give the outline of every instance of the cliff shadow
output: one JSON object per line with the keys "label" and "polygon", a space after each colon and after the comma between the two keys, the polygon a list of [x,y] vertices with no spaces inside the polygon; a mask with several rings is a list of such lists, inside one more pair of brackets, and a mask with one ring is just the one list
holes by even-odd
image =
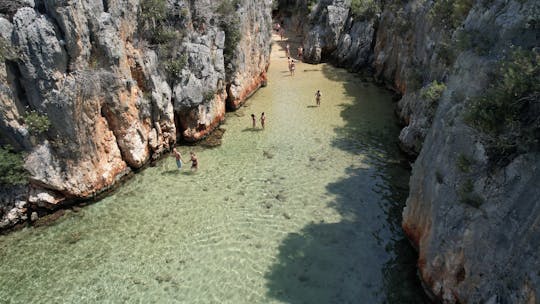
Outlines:
{"label": "cliff shadow", "polygon": [[[349,167],[341,179],[326,186],[327,193],[334,198],[328,205],[342,215],[342,221],[335,223],[327,223],[322,220],[312,222],[297,233],[289,233],[280,245],[277,260],[266,275],[269,296],[286,303],[428,303],[416,273],[416,254],[401,229],[401,213],[407,197],[410,167],[406,157],[399,150],[397,137],[399,133],[398,121],[393,114],[393,105],[390,94],[371,84],[366,89],[356,75],[346,75],[346,71],[322,67],[328,78],[342,81],[346,76],[356,80],[343,83],[347,94],[354,98],[354,102],[341,104],[341,116],[345,122],[345,126],[335,128],[335,138],[332,145],[358,158],[362,165]],[[369,92],[358,92],[365,89]]]}

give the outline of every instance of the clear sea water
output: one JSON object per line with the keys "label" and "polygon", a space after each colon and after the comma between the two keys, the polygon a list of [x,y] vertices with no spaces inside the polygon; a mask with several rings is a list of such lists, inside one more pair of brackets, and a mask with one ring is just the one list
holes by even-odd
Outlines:
{"label": "clear sea water", "polygon": [[[425,299],[416,275],[416,257],[400,227],[401,213],[408,191],[409,171],[406,160],[399,152],[397,138],[399,130],[393,111],[394,106],[390,93],[352,74],[325,64],[317,65],[297,64],[296,75],[292,78],[288,72],[286,58],[281,44],[275,43],[272,55],[268,86],[259,90],[239,111],[228,114],[222,146],[212,149],[183,146],[178,147],[187,160],[192,149],[197,152],[200,164],[199,172],[191,173],[188,166],[178,172],[173,158],[167,158],[138,174],[112,195],[75,213],[71,212],[52,226],[26,229],[0,237],[0,303],[389,303],[424,303]],[[267,117],[266,130],[252,129],[250,114],[260,115],[264,111]],[[322,90],[322,106],[315,107],[315,91]]]}

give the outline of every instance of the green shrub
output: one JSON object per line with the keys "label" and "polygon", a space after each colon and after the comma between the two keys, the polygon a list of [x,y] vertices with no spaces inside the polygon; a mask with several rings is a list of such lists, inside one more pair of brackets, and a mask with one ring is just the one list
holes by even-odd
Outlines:
{"label": "green shrub", "polygon": [[435,1],[429,13],[430,18],[435,25],[452,30],[457,28],[464,20],[467,16],[473,4],[473,0],[438,0],[440,1]]}
{"label": "green shrub", "polygon": [[482,205],[484,201],[482,197],[476,193],[474,191],[474,185],[472,180],[471,179],[467,179],[461,186],[458,191],[458,197],[459,195],[460,202],[471,206],[477,208],[481,206]]}
{"label": "green shrub", "polygon": [[351,12],[352,14],[360,19],[369,19],[374,18],[376,14],[380,12],[380,8],[375,1],[376,0],[352,0],[351,3]]}
{"label": "green shrub", "polygon": [[169,14],[169,10],[167,6],[167,0],[142,0],[140,4],[139,19],[145,27],[156,28],[161,23],[166,20]]}
{"label": "green shrub", "polygon": [[236,14],[236,9],[240,3],[239,0],[223,0],[225,1],[221,1],[220,5],[217,7],[216,12],[217,13],[223,17],[234,15]]}
{"label": "green shrub", "polygon": [[204,101],[210,101],[214,98],[215,94],[215,92],[211,90],[208,91],[203,94],[203,97]]}
{"label": "green shrub", "polygon": [[464,173],[470,173],[471,169],[472,162],[471,161],[466,155],[462,154],[461,153],[458,157],[456,165],[459,170]]}
{"label": "green shrub", "polygon": [[435,80],[421,90],[420,95],[423,99],[427,100],[431,106],[432,105],[435,104],[441,97],[443,93],[446,89],[446,85]]}
{"label": "green shrub", "polygon": [[187,63],[188,57],[185,53],[179,57],[174,59],[170,59],[166,61],[165,65],[165,69],[170,75],[175,76],[179,74],[186,65]]}
{"label": "green shrub", "polygon": [[171,27],[165,26],[160,26],[156,28],[153,30],[154,34],[150,39],[151,43],[163,45],[171,42],[178,38],[179,38],[180,34],[178,31]]}
{"label": "green shrub", "polygon": [[14,60],[18,59],[19,55],[18,49],[14,48],[9,41],[4,38],[0,36],[0,61],[10,60]]}
{"label": "green shrub", "polygon": [[18,153],[14,151],[8,146],[6,147],[0,147],[0,185],[22,185],[27,183],[27,173],[23,166],[24,164],[24,158],[22,153]]}
{"label": "green shrub", "polygon": [[34,110],[27,112],[23,119],[24,119],[24,123],[27,125],[29,133],[38,134],[48,131],[48,130],[51,125],[49,118],[45,115],[38,112]]}
{"label": "green shrub", "polygon": [[317,4],[318,0],[307,0],[306,3],[307,9],[309,14],[312,11],[316,4]]}
{"label": "green shrub", "polygon": [[460,30],[457,34],[455,43],[459,51],[463,51],[470,50],[474,51],[476,54],[484,56],[488,54],[495,42],[495,38],[488,33],[484,33],[477,30]]}
{"label": "green shrub", "polygon": [[524,145],[536,139],[527,136],[528,132],[539,128],[537,118],[529,109],[533,109],[532,104],[537,103],[540,95],[540,52],[536,50],[530,51],[516,50],[511,55],[509,59],[501,63],[491,84],[484,95],[473,98],[471,103],[465,114],[465,121],[470,125],[489,136],[509,139],[508,144],[517,145],[519,140]]}
{"label": "green shrub", "polygon": [[221,20],[220,25],[223,30],[224,30],[225,34],[224,59],[226,67],[232,60],[234,56],[235,50],[237,46],[241,39],[241,22],[240,18],[237,14],[236,9],[238,5],[238,0],[226,0],[221,3],[217,10],[220,15]]}

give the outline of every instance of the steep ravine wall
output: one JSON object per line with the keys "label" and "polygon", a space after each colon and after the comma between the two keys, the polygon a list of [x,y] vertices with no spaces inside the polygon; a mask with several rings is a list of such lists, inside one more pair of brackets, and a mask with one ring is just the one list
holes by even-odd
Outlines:
{"label": "steep ravine wall", "polygon": [[[34,210],[34,217],[81,199],[91,198],[115,184],[122,177],[168,151],[178,140],[195,141],[204,137],[222,122],[227,107],[235,109],[254,91],[265,83],[270,47],[271,2],[260,0],[223,1],[108,0],[100,1],[72,0],[66,1],[38,0],[0,1],[0,28],[2,55],[0,62],[0,145],[9,145],[26,154],[25,165],[30,174],[28,186],[2,187],[0,198],[0,230],[28,220]],[[26,118],[29,112],[47,117],[50,125],[45,132],[34,132]],[[13,51],[16,56],[5,56],[5,48]],[[228,21],[233,21],[234,28],[228,27]],[[144,10],[144,5],[153,9]]]}
{"label": "steep ravine wall", "polygon": [[[536,145],[517,147],[516,151],[499,159],[493,156],[493,139],[466,121],[474,99],[484,95],[505,75],[498,67],[516,50],[529,51],[537,56],[532,66],[538,66],[538,24],[540,9],[539,1],[433,1],[352,1],[377,4],[376,9],[355,15],[350,8],[351,1],[322,0],[315,2],[309,12],[306,1],[283,1],[279,2],[280,15],[302,20],[306,62],[330,61],[353,71],[365,68],[372,70],[376,79],[403,95],[396,108],[405,125],[400,135],[401,144],[405,151],[416,157],[410,182],[410,194],[403,213],[403,228],[419,252],[419,272],[427,290],[436,300],[446,303],[540,303],[540,171],[538,91],[532,93],[533,99],[521,115],[532,116],[532,140]],[[430,100],[428,88],[435,82],[445,84],[438,97]],[[537,67],[532,82],[540,83]],[[287,20],[285,24],[295,24],[299,22]],[[527,72],[513,69],[512,73]],[[502,116],[499,124],[506,124]]]}

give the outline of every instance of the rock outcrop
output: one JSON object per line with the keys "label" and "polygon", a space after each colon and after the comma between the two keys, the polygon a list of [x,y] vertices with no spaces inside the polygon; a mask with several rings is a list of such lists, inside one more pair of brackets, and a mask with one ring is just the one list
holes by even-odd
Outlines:
{"label": "rock outcrop", "polygon": [[[0,1],[0,145],[9,145],[26,154],[26,167],[30,174],[28,187],[15,187],[23,196],[11,194],[5,197],[17,197],[17,202],[2,199],[2,229],[26,220],[32,211],[46,212],[81,199],[91,198],[110,187],[129,172],[138,169],[167,151],[179,140],[195,141],[204,137],[223,121],[227,102],[232,109],[240,106],[249,95],[264,83],[270,48],[271,2],[255,0],[232,1],[134,0],[112,1],[67,1],[38,0],[34,1]],[[224,19],[233,17],[238,21],[231,29]],[[36,128],[31,119],[39,120],[44,128]]]}
{"label": "rock outcrop", "polygon": [[[403,213],[403,229],[418,249],[420,275],[429,293],[444,303],[537,303],[540,298],[540,225],[540,170],[538,87],[525,98],[519,96],[511,103],[525,102],[517,119],[509,129],[527,128],[509,147],[501,148],[506,139],[491,135],[482,130],[478,121],[467,121],[478,99],[494,88],[500,80],[511,81],[516,73],[531,73],[531,83],[540,83],[538,68],[538,19],[540,7],[537,1],[493,1],[489,3],[478,1],[373,1],[379,8],[365,14],[356,14],[346,9],[352,1],[322,0],[313,6],[309,15],[303,17],[305,55],[308,62],[330,61],[352,70],[366,66],[374,71],[375,78],[402,94],[398,107],[398,113],[406,125],[399,136],[404,150],[416,157],[410,184],[410,194]],[[514,52],[520,56],[516,60],[523,63],[533,58],[522,70],[499,68],[510,61]],[[280,10],[294,5],[289,1],[281,1]],[[528,145],[519,146],[515,143],[524,142],[523,136],[528,138]],[[505,126],[505,118],[492,117]],[[299,0],[296,5],[304,4]]]}

